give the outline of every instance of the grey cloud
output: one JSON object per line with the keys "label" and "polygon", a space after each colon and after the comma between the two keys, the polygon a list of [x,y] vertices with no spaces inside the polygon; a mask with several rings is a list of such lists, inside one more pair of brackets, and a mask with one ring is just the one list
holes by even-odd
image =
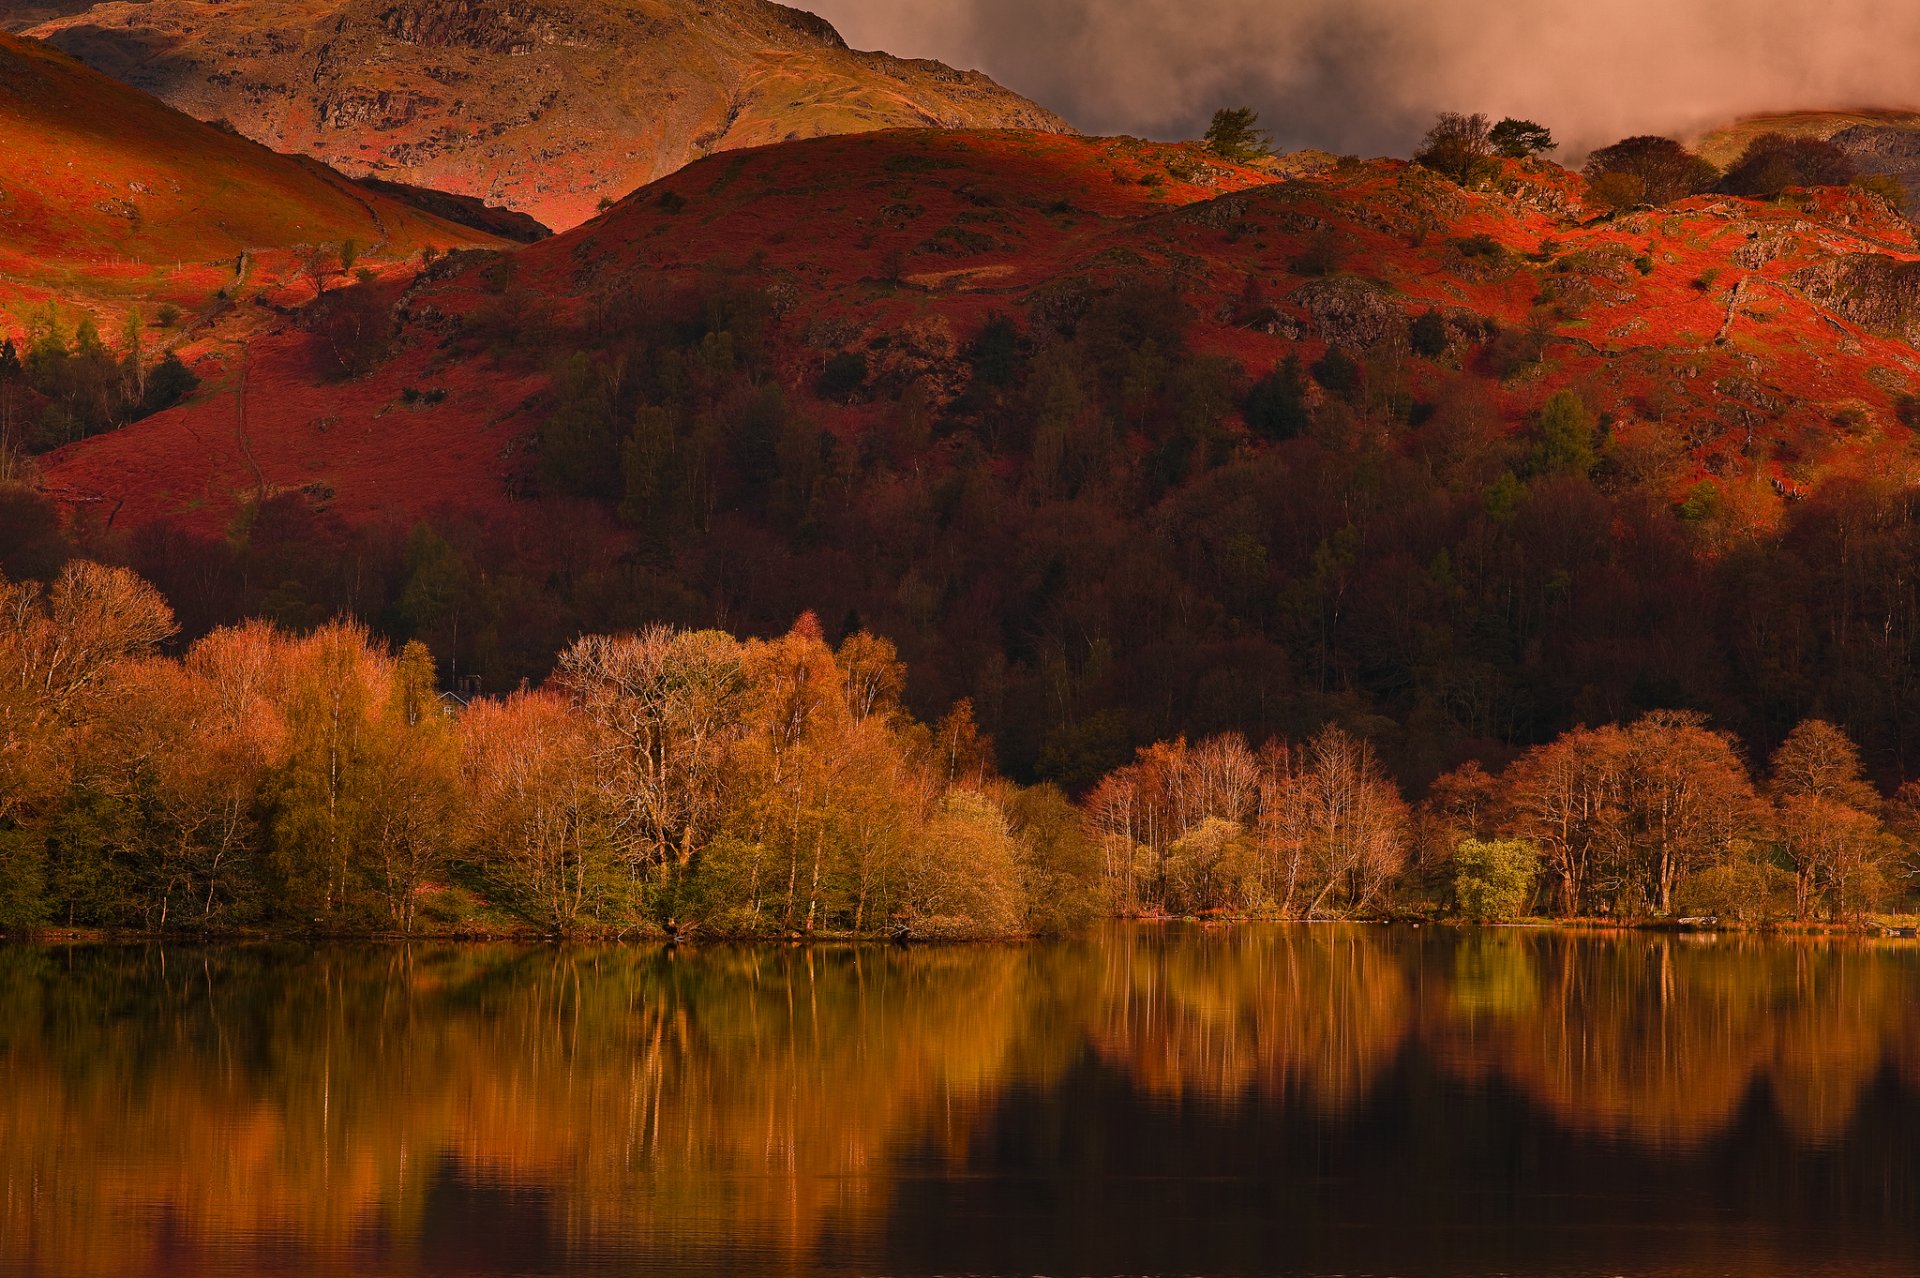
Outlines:
{"label": "grey cloud", "polygon": [[1246,102],[1258,107],[1282,144],[1372,154],[1408,152],[1435,110],[1456,109],[1533,117],[1555,128],[1575,153],[1637,131],[1685,134],[1745,113],[1806,107],[1911,106],[1919,102],[1920,4],[1905,0],[1547,0],[902,0],[811,0],[856,45],[976,67],[1059,112],[1086,130],[1171,138],[1196,136],[1216,106]]}

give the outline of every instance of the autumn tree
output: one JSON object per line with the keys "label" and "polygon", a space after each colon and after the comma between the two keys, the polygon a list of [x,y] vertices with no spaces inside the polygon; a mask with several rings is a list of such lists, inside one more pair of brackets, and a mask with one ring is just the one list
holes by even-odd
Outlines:
{"label": "autumn tree", "polygon": [[458,725],[462,779],[467,789],[470,817],[467,854],[500,882],[508,902],[541,929],[565,936],[592,920],[617,926],[625,917],[617,832],[620,819],[597,772],[581,763],[604,757],[608,746],[599,727],[568,698],[548,692],[518,693],[504,701],[479,700],[461,716]]}
{"label": "autumn tree", "polygon": [[1896,857],[1897,844],[1881,822],[1881,797],[1865,779],[1857,746],[1833,724],[1815,719],[1800,723],[1772,756],[1768,791],[1775,809],[1778,844],[1795,877],[1795,915],[1805,920],[1818,911],[1835,918],[1857,913],[1879,904],[1889,887],[1886,868]]}
{"label": "autumn tree", "polygon": [[615,835],[619,852],[635,879],[658,893],[662,921],[672,921],[675,883],[691,871],[716,830],[747,706],[744,655],[737,641],[715,631],[683,632],[657,626],[635,636],[583,638],[561,656],[556,683],[598,729],[594,772],[610,808],[618,814]]}

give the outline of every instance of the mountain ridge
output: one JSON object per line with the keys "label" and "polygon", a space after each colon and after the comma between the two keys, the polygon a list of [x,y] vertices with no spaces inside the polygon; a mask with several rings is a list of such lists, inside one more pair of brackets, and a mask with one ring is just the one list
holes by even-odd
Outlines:
{"label": "mountain ridge", "polygon": [[198,118],[221,121],[276,149],[311,155],[353,177],[376,177],[502,204],[560,230],[587,220],[602,204],[713,151],[871,128],[926,125],[1068,130],[1058,117],[975,72],[850,49],[825,19],[762,0],[591,0],[560,6],[548,0],[296,0],[292,3],[150,0],[96,4],[35,25],[30,33]]}

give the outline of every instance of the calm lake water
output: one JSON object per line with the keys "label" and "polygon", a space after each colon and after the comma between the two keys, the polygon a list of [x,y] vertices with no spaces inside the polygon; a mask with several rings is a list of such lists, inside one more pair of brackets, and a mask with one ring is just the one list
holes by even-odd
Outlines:
{"label": "calm lake water", "polygon": [[493,946],[0,949],[0,1272],[30,1274],[666,1274],[1911,1275],[1920,1269],[1920,949],[1909,944],[1364,927],[1118,928],[1079,943],[944,949],[557,949]]}

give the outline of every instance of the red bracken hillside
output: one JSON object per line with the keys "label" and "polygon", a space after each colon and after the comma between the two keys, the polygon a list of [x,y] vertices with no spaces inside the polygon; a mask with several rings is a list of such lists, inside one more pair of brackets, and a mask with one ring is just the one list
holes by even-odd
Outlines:
{"label": "red bracken hillside", "polygon": [[[496,513],[533,488],[530,438],[549,410],[540,365],[479,355],[459,334],[504,306],[551,305],[551,325],[588,327],[610,297],[659,295],[725,280],[771,298],[778,380],[805,395],[835,354],[860,352],[880,382],[916,380],[949,399],[964,381],[963,348],[996,311],[1035,332],[1100,289],[1138,278],[1171,283],[1195,314],[1194,350],[1233,358],[1254,378],[1295,353],[1310,363],[1335,347],[1361,358],[1397,340],[1415,394],[1464,369],[1484,371],[1484,409],[1516,432],[1554,390],[1571,386],[1605,419],[1623,465],[1644,466],[1675,500],[1711,476],[1737,527],[1770,528],[1787,504],[1836,471],[1915,472],[1897,402],[1920,385],[1920,311],[1907,290],[1920,255],[1910,226],[1874,195],[1828,189],[1766,204],[1719,196],[1609,218],[1583,204],[1580,181],[1555,167],[1511,165],[1497,189],[1467,192],[1418,167],[1389,161],[1297,168],[1291,178],[1210,161],[1192,149],[1053,135],[904,131],[790,143],[706,160],[635,194],[583,228],[512,254],[445,261],[393,301],[399,335],[391,359],[360,380],[332,386],[313,375],[316,339],[292,324],[251,350],[248,369],[186,406],[56,454],[46,471],[53,490],[115,512],[118,527],[161,517],[216,530],[259,494],[304,489],[349,522],[406,521],[445,505]],[[849,441],[880,427],[899,406],[873,395],[818,408]],[[1446,348],[1431,359],[1410,359],[1403,346],[1408,321],[1432,311]],[[1503,345],[1534,350],[1500,369]]]}
{"label": "red bracken hillside", "polygon": [[245,504],[265,494],[305,490],[349,522],[409,521],[445,508],[501,514],[528,474],[528,436],[542,421],[545,375],[459,355],[442,337],[501,300],[494,280],[507,263],[519,298],[555,299],[563,315],[581,313],[587,298],[644,277],[649,286],[741,270],[776,293],[792,321],[794,375],[807,376],[806,326],[834,320],[881,327],[917,314],[945,318],[949,343],[976,315],[1044,279],[1101,255],[1118,228],[1216,195],[1273,180],[1268,171],[1197,160],[1184,148],[1043,134],[908,131],[857,135],[765,148],[706,161],[635,195],[586,227],[509,255],[449,256],[408,289],[379,285],[402,319],[395,355],[365,377],[341,384],[320,376],[324,341],[291,319],[256,343],[191,403],[46,458],[48,489],[70,501],[109,512],[119,528],[163,517],[206,531],[222,529]]}
{"label": "red bracken hillside", "polygon": [[134,305],[171,304],[191,315],[216,302],[268,293],[283,301],[306,300],[311,286],[293,286],[302,246],[357,242],[366,265],[384,271],[418,258],[422,250],[491,246],[502,242],[363,189],[310,160],[287,157],[178,113],[38,42],[0,35],[0,273],[0,333],[18,333],[30,312],[51,300],[65,312],[83,307],[105,321]]}

